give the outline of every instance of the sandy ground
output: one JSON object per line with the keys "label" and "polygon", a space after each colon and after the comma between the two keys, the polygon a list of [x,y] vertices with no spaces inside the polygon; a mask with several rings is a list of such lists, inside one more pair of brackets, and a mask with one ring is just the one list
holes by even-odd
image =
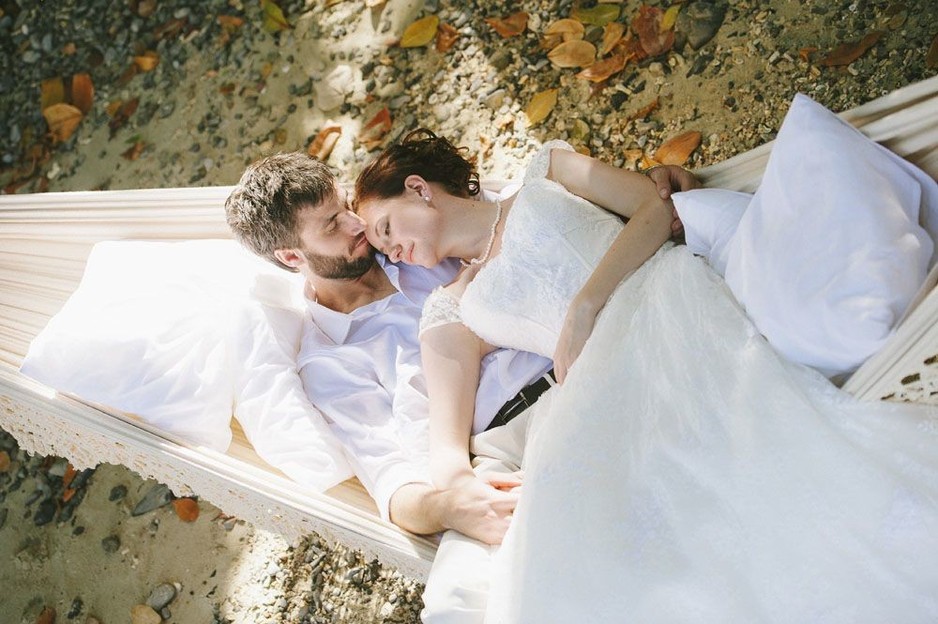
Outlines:
{"label": "sandy ground", "polygon": [[[293,28],[274,37],[249,21],[242,28],[254,34],[235,34],[223,63],[212,46],[193,51],[177,70],[146,88],[139,76],[125,84],[96,84],[96,107],[66,146],[55,151],[42,170],[50,191],[235,184],[245,164],[274,151],[303,148],[328,123],[340,124],[343,133],[328,160],[349,181],[371,155],[356,138],[365,124],[386,105],[394,121],[388,139],[419,123],[450,135],[479,155],[483,178],[514,178],[531,152],[547,138],[566,138],[615,163],[628,165],[675,134],[696,129],[704,137],[687,166],[707,165],[771,139],[791,96],[799,89],[840,110],[935,73],[924,58],[938,27],[931,2],[731,1],[726,19],[712,41],[699,50],[686,49],[628,69],[598,96],[571,70],[553,70],[537,49],[539,33],[553,20],[570,14],[570,2],[543,1],[518,5],[533,15],[525,36],[501,41],[481,19],[504,14],[495,2],[458,3],[393,0],[373,9],[349,0],[327,7],[321,2],[295,3],[287,17]],[[38,622],[45,607],[55,608],[59,622],[122,622],[162,584],[177,584],[178,594],[165,612],[173,622],[414,622],[418,614],[420,586],[341,547],[328,547],[314,536],[294,544],[233,519],[203,502],[196,522],[181,522],[170,505],[135,517],[130,512],[154,485],[122,467],[100,466],[90,479],[71,520],[36,526],[35,492],[49,486],[35,474],[57,474],[62,462],[8,450],[13,463],[0,474],[0,623]],[[389,47],[415,18],[438,13],[444,21],[457,22],[465,12],[465,32],[450,53]],[[846,67],[818,68],[818,56],[877,27],[886,33],[874,48]],[[155,114],[131,120],[111,136],[105,103],[134,97]],[[557,87],[561,95],[555,111],[541,124],[528,128],[523,112],[534,92]],[[232,0],[230,8],[254,16],[255,7]],[[122,155],[137,141],[143,150],[133,161]],[[20,189],[31,192],[45,183],[36,178]],[[658,108],[646,115],[635,114],[655,100]],[[799,54],[811,46],[821,50],[805,60]],[[637,3],[624,3],[624,15],[636,11]],[[12,180],[9,169],[0,175],[4,186]],[[323,110],[332,96],[339,104]]]}

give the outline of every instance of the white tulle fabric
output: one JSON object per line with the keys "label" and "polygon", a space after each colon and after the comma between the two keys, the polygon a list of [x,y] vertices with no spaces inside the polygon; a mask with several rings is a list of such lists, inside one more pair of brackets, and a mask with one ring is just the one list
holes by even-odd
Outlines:
{"label": "white tulle fabric", "polygon": [[[932,622],[938,620],[938,557],[938,494],[938,410],[924,406],[857,402],[810,369],[784,361],[766,344],[717,275],[684,247],[663,249],[615,291],[566,382],[555,390],[549,409],[533,427],[525,458],[525,483],[510,531],[496,559],[488,623],[611,622]],[[550,145],[537,160],[510,213],[500,254],[481,271],[462,297],[462,319],[492,344],[552,353],[567,304],[621,226],[542,176]]]}

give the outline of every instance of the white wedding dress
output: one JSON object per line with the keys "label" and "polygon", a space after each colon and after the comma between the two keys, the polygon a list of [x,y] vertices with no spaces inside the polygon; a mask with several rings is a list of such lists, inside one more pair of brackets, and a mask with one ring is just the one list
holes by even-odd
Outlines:
{"label": "white wedding dress", "polygon": [[[777,355],[746,317],[721,278],[685,248],[667,245],[616,289],[564,385],[554,388],[538,413],[526,450],[521,500],[495,565],[487,621],[497,623],[714,622],[938,622],[938,410],[929,407],[856,401],[809,368],[787,362]],[[545,178],[552,143],[539,152],[507,217],[501,252],[480,271],[459,302],[462,321],[489,343],[552,355],[568,304],[622,226],[620,221]]]}

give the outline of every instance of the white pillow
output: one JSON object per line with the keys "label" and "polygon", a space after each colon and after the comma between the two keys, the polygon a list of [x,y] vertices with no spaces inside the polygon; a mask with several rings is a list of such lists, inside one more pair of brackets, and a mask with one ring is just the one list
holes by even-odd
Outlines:
{"label": "white pillow", "polygon": [[[304,484],[324,490],[352,474],[338,442],[317,410],[308,402],[295,366],[302,321],[302,280],[252,255],[232,240],[205,240],[170,243],[126,241],[98,243],[92,250],[79,288],[31,344],[21,372],[54,388],[137,416],[161,429],[197,444],[224,451],[231,441],[230,419],[235,405],[245,433],[263,459]],[[290,436],[289,444],[280,448],[274,443],[277,435]]]}
{"label": "white pillow", "polygon": [[762,333],[786,358],[815,367],[829,376],[850,372],[881,348],[924,280],[935,247],[932,240],[919,224],[921,212],[938,210],[938,186],[930,177],[868,138],[829,111],[801,94],[794,100],[775,141],[760,188],[740,220],[727,254],[726,281]]}
{"label": "white pillow", "polygon": [[703,188],[690,191],[673,193],[672,200],[684,227],[686,245],[693,253],[705,257],[713,269],[722,276],[726,271],[730,243],[740,220],[752,199],[752,194],[720,189]]}

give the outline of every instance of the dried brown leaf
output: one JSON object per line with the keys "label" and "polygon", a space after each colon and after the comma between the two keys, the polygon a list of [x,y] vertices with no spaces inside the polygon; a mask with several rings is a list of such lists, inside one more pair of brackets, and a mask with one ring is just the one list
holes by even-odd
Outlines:
{"label": "dried brown leaf", "polygon": [[593,44],[583,40],[572,40],[560,44],[548,53],[548,58],[554,66],[559,68],[586,67],[594,62],[596,55],[596,49]]}
{"label": "dried brown leaf", "polygon": [[65,101],[65,90],[63,81],[61,77],[47,79],[42,81],[40,85],[40,110],[44,110],[48,107]]}
{"label": "dried brown leaf", "polygon": [[199,516],[199,509],[197,501],[191,498],[179,498],[172,501],[173,508],[177,516],[184,522],[194,522]]}
{"label": "dried brown leaf", "polygon": [[459,33],[456,28],[448,24],[442,23],[439,27],[436,38],[436,43],[435,45],[437,52],[444,53],[451,49],[459,37]]}
{"label": "dried brown leaf", "polygon": [[392,119],[388,108],[384,107],[364,126],[358,136],[359,142],[369,151],[375,149],[381,145],[387,133],[391,130],[392,124]]}
{"label": "dried brown leaf", "polygon": [[112,135],[129,120],[132,115],[137,109],[139,102],[139,98],[134,98],[126,102],[117,101],[116,106],[114,102],[108,107],[108,111],[112,118],[109,123],[109,127]]}
{"label": "dried brown leaf", "polygon": [[37,619],[35,624],[54,624],[56,619],[56,612],[54,608],[50,607],[44,607]]}
{"label": "dried brown leaf", "polygon": [[594,82],[599,82],[604,81],[619,72],[625,67],[627,60],[626,56],[624,52],[619,52],[607,58],[596,62],[591,65],[577,74],[577,78],[582,78]]}
{"label": "dried brown leaf", "polygon": [[802,61],[806,62],[810,62],[811,56],[818,51],[818,47],[808,46],[799,49],[799,57]]}
{"label": "dried brown leaf", "polygon": [[73,76],[71,82],[71,99],[73,104],[84,114],[88,114],[93,106],[94,90],[90,75],[86,73],[81,73]]}
{"label": "dried brown leaf", "polygon": [[131,147],[124,151],[121,155],[124,159],[131,161],[137,160],[143,151],[145,147],[145,142],[137,140]]}
{"label": "dried brown leaf", "polygon": [[604,26],[602,44],[599,52],[600,56],[604,56],[610,52],[623,37],[625,30],[625,25],[619,22],[610,22]]}
{"label": "dried brown leaf", "polygon": [[648,56],[652,57],[661,55],[672,48],[674,41],[674,30],[668,30],[662,31],[661,27],[663,13],[659,8],[642,5],[639,10],[639,14],[632,20],[631,29],[637,34],[642,48]]}
{"label": "dried brown leaf", "polygon": [[435,15],[428,15],[410,24],[405,30],[400,41],[400,46],[404,48],[419,47],[429,44],[436,36],[439,23],[439,18]]}
{"label": "dried brown leaf", "polygon": [[73,42],[69,42],[64,45],[62,49],[62,53],[66,56],[70,56],[74,55],[77,51],[77,45]]}
{"label": "dried brown leaf", "polygon": [[68,463],[64,474],[62,479],[62,483],[63,487],[68,488],[74,478],[77,474],[77,470],[73,467],[71,463]]}
{"label": "dried brown leaf", "polygon": [[243,18],[231,15],[219,15],[216,19],[224,31],[231,32],[238,30],[244,23]]}
{"label": "dried brown leaf", "polygon": [[556,105],[558,98],[558,89],[548,89],[534,95],[525,110],[529,127],[541,122],[548,117]]}
{"label": "dried brown leaf", "polygon": [[491,26],[501,37],[506,38],[518,35],[524,32],[527,26],[527,22],[529,17],[528,13],[523,12],[517,12],[504,18],[486,18],[485,22]]}
{"label": "dried brown leaf", "polygon": [[568,18],[564,18],[551,23],[544,31],[544,36],[550,36],[559,35],[564,40],[582,39],[585,32],[585,28],[582,22]]}
{"label": "dried brown leaf", "polygon": [[6,451],[0,451],[0,473],[4,473],[8,471],[11,465],[11,459],[9,455]]}
{"label": "dried brown leaf", "polygon": [[151,71],[159,64],[160,58],[159,54],[152,50],[147,50],[142,55],[133,57],[134,64],[140,71],[145,72]]}
{"label": "dried brown leaf", "polygon": [[688,159],[693,152],[700,144],[702,136],[700,132],[696,131],[689,131],[667,141],[660,146],[655,153],[654,157],[656,161],[666,165],[683,165]]}
{"label": "dried brown leaf", "polygon": [[325,161],[331,153],[342,131],[341,125],[331,125],[323,128],[310,143],[307,149],[307,153],[311,156],[321,161]]}
{"label": "dried brown leaf", "polygon": [[653,101],[626,117],[625,122],[642,119],[646,118],[646,117],[659,107],[659,98],[655,97]]}
{"label": "dried brown leaf", "polygon": [[843,43],[830,52],[818,64],[827,67],[848,65],[857,59],[878,42],[885,33],[877,30],[871,32],[858,41]]}
{"label": "dried brown leaf", "polygon": [[59,142],[63,142],[69,139],[75,131],[83,118],[82,112],[74,106],[63,103],[57,103],[43,109],[42,113],[47,122],[51,134],[54,141]]}
{"label": "dried brown leaf", "polygon": [[938,35],[936,35],[931,44],[926,56],[925,62],[927,68],[932,69],[938,68]]}
{"label": "dried brown leaf", "polygon": [[555,35],[546,35],[541,39],[540,44],[541,49],[546,50],[551,50],[564,41],[564,36],[559,34]]}
{"label": "dried brown leaf", "polygon": [[173,18],[158,26],[154,31],[154,36],[157,41],[178,36],[188,24],[188,18]]}

